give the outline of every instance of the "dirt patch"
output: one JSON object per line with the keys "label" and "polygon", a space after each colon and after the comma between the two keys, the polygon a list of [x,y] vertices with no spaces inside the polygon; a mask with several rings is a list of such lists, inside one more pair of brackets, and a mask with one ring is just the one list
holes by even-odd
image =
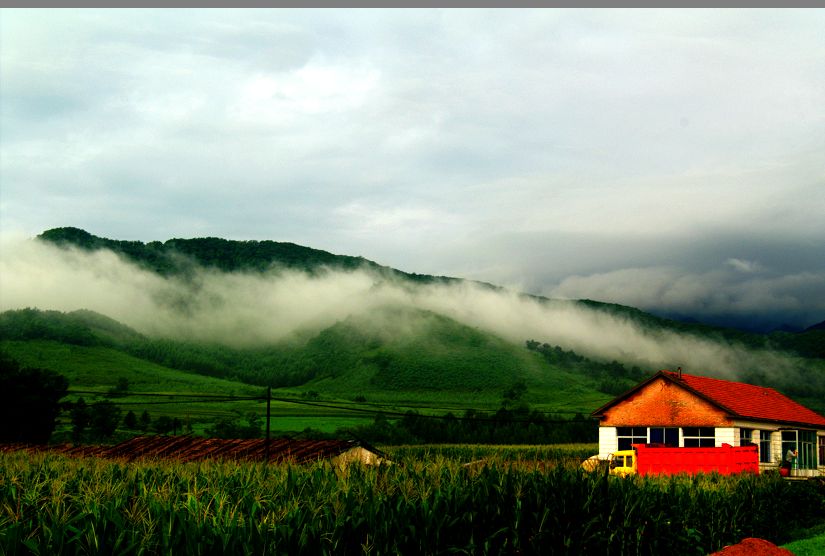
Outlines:
{"label": "dirt patch", "polygon": [[754,538],[747,538],[735,545],[728,546],[721,550],[708,556],[795,556],[791,551],[777,546],[767,540]]}

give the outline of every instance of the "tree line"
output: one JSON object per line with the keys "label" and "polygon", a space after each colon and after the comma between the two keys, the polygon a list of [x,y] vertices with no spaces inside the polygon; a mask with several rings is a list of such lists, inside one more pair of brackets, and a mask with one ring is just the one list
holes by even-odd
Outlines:
{"label": "tree line", "polygon": [[373,423],[345,431],[374,443],[396,444],[429,444],[450,443],[473,444],[544,444],[596,442],[598,437],[598,423],[593,419],[577,414],[571,418],[546,414],[521,406],[514,409],[501,408],[494,412],[480,412],[472,409],[459,416],[449,413],[439,416],[425,415],[413,410],[409,411],[400,419],[392,420],[380,413],[375,416]]}
{"label": "tree line", "polygon": [[557,367],[576,371],[596,381],[598,390],[611,395],[620,395],[648,376],[646,372],[637,366],[628,367],[615,360],[608,362],[601,362],[589,359],[571,350],[566,350],[560,347],[532,340],[528,340],[525,345],[529,350],[539,353],[550,364]]}

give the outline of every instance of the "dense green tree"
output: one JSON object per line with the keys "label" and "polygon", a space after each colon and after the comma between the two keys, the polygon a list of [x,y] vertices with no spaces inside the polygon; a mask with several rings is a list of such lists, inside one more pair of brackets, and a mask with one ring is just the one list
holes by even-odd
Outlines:
{"label": "dense green tree", "polygon": [[109,393],[115,396],[123,396],[127,394],[129,390],[130,386],[128,378],[124,377],[119,377],[115,386],[109,390]]}
{"label": "dense green tree", "polygon": [[543,444],[597,441],[597,422],[578,413],[571,419],[530,410],[525,403],[511,409],[503,407],[491,414],[469,410],[460,418],[450,413],[438,417],[420,414],[415,411],[409,411],[399,420],[392,422],[379,412],[371,425],[359,427],[352,431],[357,436],[373,442],[382,442],[390,444],[416,443],[529,444]]}
{"label": "dense green tree", "polygon": [[74,443],[78,443],[82,442],[86,431],[91,423],[91,410],[82,397],[72,404],[70,412],[72,427],[72,439]]}
{"label": "dense green tree", "polygon": [[122,411],[112,401],[100,401],[91,405],[90,410],[91,417],[90,424],[90,430],[94,438],[99,439],[104,439],[111,438],[114,434],[121,420]]}
{"label": "dense green tree", "polygon": [[124,418],[123,424],[127,429],[134,430],[138,428],[138,419],[134,411],[129,410]]}
{"label": "dense green tree", "polygon": [[525,379],[519,379],[509,388],[503,392],[503,404],[505,407],[513,404],[522,398],[523,395],[527,392],[528,388],[524,380]]}
{"label": "dense green tree", "polygon": [[174,431],[176,427],[175,419],[168,416],[163,415],[155,419],[154,424],[154,430],[160,434],[167,434]]}
{"label": "dense green tree", "polygon": [[225,418],[218,421],[211,427],[207,428],[205,432],[209,436],[219,438],[235,439],[248,438],[258,438],[261,436],[262,420],[260,416],[254,413],[247,414],[247,423],[245,424],[236,419]]}
{"label": "dense green tree", "polygon": [[54,429],[60,409],[59,401],[67,393],[68,381],[62,376],[46,369],[29,369],[21,368],[17,361],[0,352],[0,442],[23,442],[37,444],[47,443]]}
{"label": "dense green tree", "polygon": [[148,431],[152,423],[151,417],[148,411],[144,410],[140,416],[139,423],[141,430],[145,432]]}

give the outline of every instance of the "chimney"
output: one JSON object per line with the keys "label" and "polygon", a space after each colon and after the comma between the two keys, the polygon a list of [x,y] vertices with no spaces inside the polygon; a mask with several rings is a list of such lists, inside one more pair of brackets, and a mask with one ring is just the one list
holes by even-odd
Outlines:
{"label": "chimney", "polygon": [[682,369],[683,368],[679,367],[677,368],[678,378],[678,379],[682,380]]}

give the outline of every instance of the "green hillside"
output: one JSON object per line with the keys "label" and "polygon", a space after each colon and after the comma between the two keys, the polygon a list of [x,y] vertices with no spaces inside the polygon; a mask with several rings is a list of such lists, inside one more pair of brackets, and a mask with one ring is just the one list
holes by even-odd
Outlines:
{"label": "green hillside", "polygon": [[[376,410],[397,416],[412,408],[427,414],[480,410],[489,411],[526,404],[542,412],[588,413],[654,371],[631,366],[616,353],[615,360],[595,360],[564,346],[547,345],[542,338],[524,338],[515,343],[434,312],[386,304],[342,319],[329,326],[283,341],[240,348],[221,341],[197,342],[145,335],[106,316],[86,310],[63,313],[48,308],[12,310],[0,314],[0,347],[26,366],[52,369],[68,377],[72,389],[106,392],[124,377],[134,392],[158,392],[248,395],[259,395],[265,386],[274,388],[279,401],[274,408],[281,430],[300,431],[307,427],[329,431],[371,420]],[[202,268],[225,272],[267,272],[290,268],[315,275],[329,269],[368,269],[378,281],[385,279],[401,283],[459,283],[458,279],[404,273],[358,257],[342,256],[293,244],[268,241],[232,241],[215,238],[177,239],[147,243],[104,239],[75,228],[59,228],[42,233],[38,240],[85,249],[108,249],[159,275],[185,278]],[[634,308],[588,300],[568,301],[529,296],[541,304],[579,305],[629,323],[651,337],[664,331],[708,342],[783,353],[783,360],[792,362],[792,370],[783,374],[766,367],[743,369],[742,380],[774,387],[817,410],[825,412],[825,330],[816,327],[801,333],[757,334],[659,318]],[[245,401],[235,404],[158,405],[157,410],[207,423],[229,415],[239,419],[251,410],[261,411],[258,401]],[[135,395],[120,403],[148,404],[152,399]]]}
{"label": "green hillside", "polygon": [[[29,309],[0,313],[0,350],[27,367],[53,370],[67,377],[70,388],[69,402],[84,397],[88,403],[112,399],[122,410],[175,419],[201,433],[221,420],[244,421],[252,414],[264,416],[264,400],[212,400],[208,396],[263,396],[262,384],[283,382],[288,385],[273,390],[272,427],[276,434],[291,434],[309,429],[328,433],[369,425],[378,411],[399,416],[411,410],[427,415],[498,410],[503,404],[505,393],[521,385],[525,391],[517,399],[539,411],[556,412],[571,418],[574,412],[586,414],[610,397],[596,390],[594,379],[549,364],[538,354],[432,313],[390,307],[371,317],[385,324],[376,327],[374,320],[350,318],[325,329],[302,345],[271,346],[265,349],[236,350],[216,345],[195,345],[147,338],[107,317],[86,310],[67,313]],[[66,439],[71,426],[65,413],[56,437]],[[128,380],[129,390],[112,398],[111,393],[122,379]],[[160,365],[158,361],[176,361],[177,366]],[[195,394],[207,396],[202,399],[191,399]]]}
{"label": "green hillside", "polygon": [[[28,309],[0,313],[0,338],[18,360],[27,365],[48,368],[65,374],[73,385],[95,387],[113,385],[120,376],[155,390],[175,368],[174,380],[185,390],[211,392],[243,383],[351,399],[362,395],[370,399],[399,403],[457,399],[494,407],[502,400],[502,393],[518,382],[527,385],[526,401],[552,409],[586,412],[607,397],[598,391],[596,379],[545,360],[536,353],[432,312],[388,307],[359,319],[351,317],[319,332],[304,344],[284,343],[263,348],[235,349],[219,345],[195,344],[148,338],[104,316],[86,310],[66,313]],[[203,382],[213,377],[229,379],[233,382]]]}
{"label": "green hillside", "polygon": [[262,389],[243,383],[168,368],[129,355],[108,347],[78,345],[50,340],[2,340],[0,348],[26,367],[41,368],[57,371],[69,380],[70,388],[105,392],[117,385],[119,379],[124,378],[128,380],[132,390],[138,391],[180,393],[202,393],[228,395],[261,395]]}

